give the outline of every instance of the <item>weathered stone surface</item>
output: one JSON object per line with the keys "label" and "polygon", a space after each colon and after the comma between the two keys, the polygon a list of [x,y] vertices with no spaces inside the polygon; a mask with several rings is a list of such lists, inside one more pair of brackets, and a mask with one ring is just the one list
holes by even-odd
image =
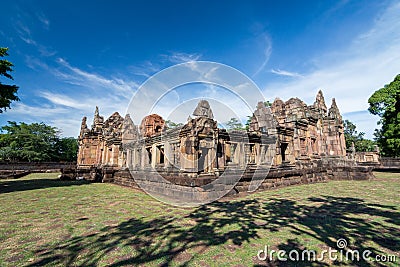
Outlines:
{"label": "weathered stone surface", "polygon": [[251,119],[250,126],[250,131],[258,131],[264,133],[268,133],[268,130],[275,130],[277,126],[277,122],[269,107],[266,106],[264,102],[259,102],[255,110]]}
{"label": "weathered stone surface", "polygon": [[196,108],[193,113],[194,116],[199,117],[205,117],[210,119],[214,119],[214,117],[210,106],[208,101],[204,100],[201,100],[198,104]]}
{"label": "weathered stone surface", "polygon": [[165,123],[164,119],[160,116],[156,114],[152,114],[147,116],[142,120],[140,127],[140,131],[142,136],[145,137],[149,137],[160,133],[164,130],[165,124]]}
{"label": "weathered stone surface", "polygon": [[122,127],[124,119],[122,118],[118,112],[115,112],[105,121],[103,126],[102,133],[102,134],[107,141],[114,139],[116,139],[120,140],[122,135]]}
{"label": "weathered stone surface", "polygon": [[327,110],[327,105],[326,107],[325,100],[323,94],[321,90],[319,90],[316,97],[316,100],[313,105],[314,105],[315,108],[320,111],[321,114],[326,114]]}
{"label": "weathered stone surface", "polygon": [[135,126],[129,114],[126,114],[126,115],[123,122],[122,129],[122,143],[128,143],[133,141],[138,140],[139,136],[139,132],[138,131],[137,126]]}
{"label": "weathered stone surface", "polygon": [[97,106],[96,107],[93,121],[92,130],[92,131],[97,132],[101,132],[104,120],[104,118],[103,117],[99,115],[99,110]]}
{"label": "weathered stone surface", "polygon": [[[110,182],[137,187],[139,183],[147,190],[157,192],[163,195],[184,197],[186,193],[185,189],[201,190],[201,186],[207,185],[212,193],[196,191],[204,199],[210,194],[218,195],[240,179],[236,189],[230,193],[247,190],[254,176],[258,179],[266,179],[259,188],[271,188],[296,184],[324,181],[331,179],[369,179],[372,175],[369,167],[359,166],[354,155],[351,159],[346,158],[346,152],[342,118],[334,98],[328,112],[322,91],[319,91],[313,104],[309,106],[298,98],[292,98],[285,102],[276,98],[270,107],[263,102],[259,102],[251,119],[249,130],[229,131],[218,128],[218,123],[213,118],[213,113],[207,100],[201,100],[193,112],[194,118],[189,117],[185,125],[172,129],[165,129],[165,122],[161,116],[154,114],[145,117],[140,124],[140,133],[127,114],[124,119],[116,112],[105,121],[96,107],[92,128],[88,129],[85,116],[82,121],[79,142],[78,165],[75,177],[83,177],[88,180]],[[363,159],[367,162],[371,155],[365,154]],[[215,180],[222,174],[227,174],[220,180]],[[163,182],[159,180],[160,176],[164,178]],[[273,167],[268,174],[271,163]]]}
{"label": "weathered stone surface", "polygon": [[[160,180],[155,172],[132,172],[128,173],[125,169],[114,172],[114,182],[121,185],[143,189],[158,196],[190,201],[200,201],[204,199],[209,199],[222,192],[226,192],[231,184],[236,184],[234,188],[228,195],[235,194],[239,192],[245,192],[249,190],[249,186],[252,178],[245,175],[241,177],[226,177],[220,180],[214,180],[218,177],[195,178],[166,176],[166,181]],[[309,167],[305,169],[286,169],[288,170],[272,169],[265,177],[265,179],[258,190],[263,190],[301,184],[306,184],[320,182],[324,182],[330,180],[367,180],[373,178],[372,168],[363,166],[341,166],[335,162],[335,158],[328,160],[316,160],[312,165],[322,167]],[[192,188],[198,198],[193,194],[188,193],[188,187]],[[141,187],[139,187],[135,181],[140,181]],[[198,192],[203,192],[200,198]],[[225,179],[237,178],[230,181]]]}

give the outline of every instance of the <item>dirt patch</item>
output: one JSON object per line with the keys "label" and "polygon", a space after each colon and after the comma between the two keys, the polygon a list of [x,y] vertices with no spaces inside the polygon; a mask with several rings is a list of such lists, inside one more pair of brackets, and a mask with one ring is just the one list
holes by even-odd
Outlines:
{"label": "dirt patch", "polygon": [[108,221],[104,221],[104,224],[108,226],[115,226],[119,225],[119,221],[110,220]]}
{"label": "dirt patch", "polygon": [[236,251],[236,249],[240,248],[240,246],[232,244],[227,244],[223,246],[226,247],[224,248],[228,250],[232,253]]}
{"label": "dirt patch", "polygon": [[188,219],[182,222],[182,226],[187,227],[195,226],[197,223],[195,220],[191,219]]}
{"label": "dirt patch", "polygon": [[64,240],[69,240],[72,236],[72,235],[68,233],[69,234],[64,234],[60,236],[60,239],[66,241]]}
{"label": "dirt patch", "polygon": [[34,213],[34,211],[18,211],[14,213],[14,215],[23,214],[27,214]]}
{"label": "dirt patch", "polygon": [[128,210],[122,209],[118,211],[124,214],[129,214],[130,212]]}
{"label": "dirt patch", "polygon": [[18,245],[19,244],[21,245],[33,242],[37,243],[37,242],[41,240],[41,238],[37,237],[30,237],[32,238],[23,239],[18,241]]}
{"label": "dirt patch", "polygon": [[268,264],[267,261],[260,260],[257,256],[253,256],[252,259],[254,265],[257,266],[272,266]]}
{"label": "dirt patch", "polygon": [[253,247],[259,248],[263,246],[257,243],[251,243],[250,246]]}
{"label": "dirt patch", "polygon": [[35,255],[38,256],[42,256],[51,254],[51,250],[43,248],[44,249],[40,249],[36,251],[35,250]]}
{"label": "dirt patch", "polygon": [[14,255],[10,257],[6,260],[9,262],[14,262],[22,260],[24,257],[23,255]]}
{"label": "dirt patch", "polygon": [[209,267],[211,266],[204,261],[200,261],[199,264],[200,266],[205,267]]}
{"label": "dirt patch", "polygon": [[181,263],[183,262],[187,262],[188,261],[193,257],[192,254],[189,253],[185,251],[180,253],[174,257],[174,260]]}
{"label": "dirt patch", "polygon": [[321,248],[321,250],[328,250],[329,248],[330,247],[325,244],[317,244],[317,247]]}
{"label": "dirt patch", "polygon": [[96,235],[99,234],[99,231],[90,231],[85,233],[81,236],[86,237],[91,237]]}
{"label": "dirt patch", "polygon": [[206,252],[208,250],[208,246],[204,245],[199,245],[194,247],[193,246],[192,251],[196,254],[198,254]]}
{"label": "dirt patch", "polygon": [[52,230],[54,229],[61,228],[65,227],[64,226],[64,224],[62,223],[57,223],[59,224],[54,224],[46,228]]}
{"label": "dirt patch", "polygon": [[116,202],[111,202],[108,206],[112,207],[120,204],[124,202],[118,201],[114,201]]}
{"label": "dirt patch", "polygon": [[265,221],[260,220],[256,220],[255,222],[254,220],[254,224],[256,224],[258,226],[263,226],[267,224]]}
{"label": "dirt patch", "polygon": [[217,260],[225,256],[223,255],[225,254],[218,254],[212,257],[213,260]]}
{"label": "dirt patch", "polygon": [[27,242],[25,243],[37,242],[41,240],[41,238],[39,237],[32,237],[30,238],[29,238],[25,240]]}

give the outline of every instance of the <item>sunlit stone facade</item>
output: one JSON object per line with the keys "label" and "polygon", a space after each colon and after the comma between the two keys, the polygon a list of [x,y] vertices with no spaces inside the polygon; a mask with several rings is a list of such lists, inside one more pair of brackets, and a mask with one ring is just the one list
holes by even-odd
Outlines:
{"label": "sunlit stone facade", "polygon": [[170,173],[180,173],[194,178],[204,174],[211,175],[219,175],[229,166],[240,169],[249,167],[266,165],[276,167],[294,166],[298,161],[308,161],[325,157],[346,157],[346,151],[342,118],[334,98],[329,110],[326,106],[323,94],[319,91],[313,104],[308,105],[298,98],[292,98],[285,102],[277,98],[270,106],[262,102],[258,104],[253,114],[248,130],[227,131],[218,127],[211,108],[207,101],[201,100],[193,113],[193,118],[189,117],[187,123],[177,128],[168,129],[163,118],[156,114],[145,116],[138,128],[132,121],[128,113],[123,119],[117,112],[104,121],[96,106],[92,127],[88,128],[85,117],[83,118],[79,138],[78,167],[103,167],[126,168],[133,170],[146,170],[155,169]]}

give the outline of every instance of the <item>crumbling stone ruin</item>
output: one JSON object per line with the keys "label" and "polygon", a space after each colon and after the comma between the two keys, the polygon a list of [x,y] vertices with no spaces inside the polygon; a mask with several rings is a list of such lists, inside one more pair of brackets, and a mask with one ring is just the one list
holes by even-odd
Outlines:
{"label": "crumbling stone ruin", "polygon": [[76,175],[91,180],[111,181],[122,184],[136,186],[135,180],[156,171],[172,183],[183,186],[197,186],[211,181],[222,174],[228,168],[246,171],[236,187],[236,191],[244,191],[247,185],[246,177],[253,170],[265,167],[268,171],[264,173],[265,182],[261,185],[260,189],[284,185],[319,181],[331,178],[344,179],[367,179],[372,175],[370,168],[357,166],[354,159],[347,159],[342,118],[334,98],[328,110],[321,90],[319,91],[313,104],[309,105],[297,98],[292,98],[285,102],[277,98],[272,104],[259,102],[252,116],[248,130],[229,131],[217,127],[217,123],[214,119],[212,110],[207,100],[201,100],[186,124],[172,129],[168,129],[163,118],[155,113],[144,117],[139,127],[135,125],[128,114],[123,118],[116,112],[106,120],[100,115],[96,106],[92,127],[88,129],[86,116],[83,118],[79,138],[79,149]]}
{"label": "crumbling stone ruin", "polygon": [[[273,166],[279,166],[283,164],[294,164],[299,160],[307,160],[330,156],[345,157],[346,153],[342,118],[334,98],[328,112],[321,90],[319,91],[313,105],[308,105],[298,98],[292,98],[285,102],[277,98],[269,108],[264,102],[259,102],[251,119],[248,131],[235,131],[228,134],[226,130],[217,128],[210,105],[206,100],[201,100],[193,113],[194,118],[190,118],[185,125],[172,129],[167,129],[163,118],[156,114],[146,116],[142,121],[139,128],[131,120],[129,114],[124,119],[117,112],[113,114],[105,121],[100,115],[97,106],[95,113],[92,128],[88,129],[86,122],[86,117],[83,118],[79,140],[78,167],[88,165],[138,168],[179,166],[181,170],[198,174],[204,172],[213,173],[216,169],[222,171],[225,165],[230,163],[245,164],[256,164],[262,162],[262,151],[261,136],[267,137],[277,135]],[[244,134],[248,136],[248,143],[231,141],[229,135],[235,136]]]}

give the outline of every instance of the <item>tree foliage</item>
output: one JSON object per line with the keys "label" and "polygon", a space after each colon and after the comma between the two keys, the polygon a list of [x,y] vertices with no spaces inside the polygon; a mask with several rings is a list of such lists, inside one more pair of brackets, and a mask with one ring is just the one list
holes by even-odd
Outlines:
{"label": "tree foliage", "polygon": [[242,123],[236,118],[232,118],[227,122],[225,124],[228,131],[231,130],[245,130],[245,128],[244,128]]}
{"label": "tree foliage", "polygon": [[65,137],[67,138],[62,138],[58,140],[56,147],[57,148],[55,156],[53,160],[51,161],[60,161],[75,162],[77,159],[78,143],[76,138],[70,137]]}
{"label": "tree foliage", "polygon": [[168,129],[172,129],[178,127],[183,126],[183,123],[177,123],[170,120],[166,120],[165,123]]}
{"label": "tree foliage", "polygon": [[364,137],[365,133],[363,132],[358,132],[356,129],[356,125],[350,121],[345,119],[344,124],[344,132],[346,143],[346,149],[350,149],[353,142],[356,151],[363,152],[370,151],[374,151],[375,149],[376,142],[372,140],[366,139]]}
{"label": "tree foliage", "polygon": [[42,161],[76,161],[77,141],[73,138],[60,138],[58,129],[43,123],[34,123],[30,124],[22,123],[19,124],[9,120],[8,125],[1,127],[2,134],[0,134],[0,160],[5,161],[39,162]]}
{"label": "tree foliage", "polygon": [[[0,113],[11,107],[10,106],[12,101],[19,101],[19,99],[17,95],[18,87],[19,86],[14,85],[10,85],[4,84],[0,81]],[[13,80],[13,77],[8,73],[13,71],[12,70],[13,64],[7,60],[3,59],[0,59],[0,77],[3,76],[9,79]],[[6,48],[0,47],[0,58],[2,58],[8,55],[7,50],[8,52],[8,48]]]}
{"label": "tree foliage", "polygon": [[245,125],[245,130],[249,130],[250,129],[250,125],[252,118],[252,116],[247,116],[247,119]]}
{"label": "tree foliage", "polygon": [[375,135],[377,142],[381,149],[383,156],[400,157],[400,75],[399,73],[391,83],[386,85],[382,88],[374,92],[368,101],[369,105],[369,110],[372,114],[380,116],[380,120],[377,125],[381,125],[381,129],[375,130]]}

